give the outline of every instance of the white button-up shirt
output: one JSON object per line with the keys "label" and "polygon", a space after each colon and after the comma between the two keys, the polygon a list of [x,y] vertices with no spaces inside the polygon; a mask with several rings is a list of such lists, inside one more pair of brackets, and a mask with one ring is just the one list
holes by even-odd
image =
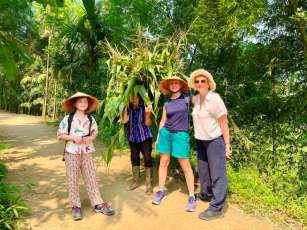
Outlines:
{"label": "white button-up shirt", "polygon": [[[74,115],[71,126],[70,135],[81,136],[79,137],[87,136],[90,132],[90,135],[97,135],[98,131],[98,129],[97,124],[94,118],[92,116],[92,121],[91,130],[89,130],[90,121],[89,120],[87,116],[86,115],[83,121],[82,121],[77,118]],[[83,144],[77,144],[72,141],[67,141],[66,147],[65,148],[65,152],[73,154],[90,153],[96,151],[92,142],[91,143],[87,145]],[[62,134],[68,134],[68,115],[64,117],[59,126],[57,134],[59,138]]]}
{"label": "white button-up shirt", "polygon": [[211,140],[216,138],[222,135],[221,129],[217,119],[223,115],[227,115],[227,110],[223,101],[219,95],[215,92],[209,91],[205,99],[201,105],[200,102],[200,96],[196,94],[195,98],[194,107],[192,113],[194,128],[194,135],[196,139],[203,140]]}

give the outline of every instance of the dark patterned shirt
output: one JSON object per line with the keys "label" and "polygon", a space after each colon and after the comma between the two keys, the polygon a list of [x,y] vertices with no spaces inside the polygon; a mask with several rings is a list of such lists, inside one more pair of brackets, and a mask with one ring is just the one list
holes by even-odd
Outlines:
{"label": "dark patterned shirt", "polygon": [[128,134],[128,139],[130,142],[137,143],[144,141],[152,137],[151,129],[145,125],[145,106],[141,103],[137,108],[133,109],[134,108],[129,108],[128,111],[129,115]]}

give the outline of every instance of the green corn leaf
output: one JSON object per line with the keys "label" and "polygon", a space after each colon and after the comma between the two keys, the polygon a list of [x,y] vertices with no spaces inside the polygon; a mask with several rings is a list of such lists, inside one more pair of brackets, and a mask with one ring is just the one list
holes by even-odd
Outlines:
{"label": "green corn leaf", "polygon": [[6,222],[4,224],[7,228],[8,229],[12,229],[12,226]]}
{"label": "green corn leaf", "polygon": [[11,209],[13,210],[13,212],[17,219],[18,217],[19,219],[19,215],[18,212],[16,208]]}
{"label": "green corn leaf", "polygon": [[123,96],[122,99],[125,105],[127,105],[129,103],[132,91],[133,90],[136,79],[137,78],[132,77],[134,78],[132,78],[128,81],[128,85],[126,90],[125,91]]}
{"label": "green corn leaf", "polygon": [[125,135],[125,131],[124,126],[123,124],[121,128],[120,128],[118,136],[119,137],[118,141],[119,139],[119,144],[122,146],[124,146],[126,137]]}
{"label": "green corn leaf", "polygon": [[139,91],[139,93],[146,105],[148,105],[152,104],[147,92],[144,86],[145,85],[141,85]]}
{"label": "green corn leaf", "polygon": [[139,93],[141,86],[142,85],[135,85],[133,91],[133,95],[137,95]]}

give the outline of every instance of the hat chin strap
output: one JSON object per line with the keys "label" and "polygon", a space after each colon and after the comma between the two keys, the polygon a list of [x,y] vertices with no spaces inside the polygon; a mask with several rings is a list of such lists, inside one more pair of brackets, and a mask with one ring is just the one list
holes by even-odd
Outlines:
{"label": "hat chin strap", "polygon": [[171,93],[176,93],[181,92],[181,89],[180,89],[176,91],[175,92],[171,90],[170,89]]}

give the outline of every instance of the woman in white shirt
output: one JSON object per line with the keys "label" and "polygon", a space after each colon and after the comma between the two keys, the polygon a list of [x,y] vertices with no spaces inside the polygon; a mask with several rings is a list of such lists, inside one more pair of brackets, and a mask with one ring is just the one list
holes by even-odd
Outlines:
{"label": "woman in white shirt", "polygon": [[194,106],[192,114],[194,127],[194,134],[196,139],[196,143],[198,162],[198,170],[201,187],[199,198],[203,200],[210,200],[210,207],[203,212],[199,216],[200,219],[208,220],[223,217],[227,207],[226,199],[227,191],[226,158],[231,158],[231,152],[227,112],[224,102],[218,94],[214,92],[216,85],[211,74],[203,69],[199,69],[190,74],[189,86],[198,92],[194,99]]}

